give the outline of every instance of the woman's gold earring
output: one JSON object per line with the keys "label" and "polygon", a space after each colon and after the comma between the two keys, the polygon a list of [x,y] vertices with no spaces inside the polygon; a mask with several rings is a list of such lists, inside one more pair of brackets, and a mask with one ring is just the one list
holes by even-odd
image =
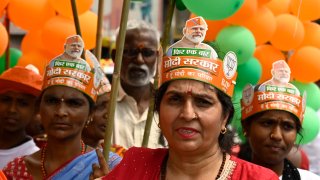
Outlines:
{"label": "woman's gold earring", "polygon": [[243,135],[246,136],[248,134],[245,132],[243,132]]}
{"label": "woman's gold earring", "polygon": [[224,129],[221,130],[221,134],[225,134],[227,132],[227,128],[225,126]]}

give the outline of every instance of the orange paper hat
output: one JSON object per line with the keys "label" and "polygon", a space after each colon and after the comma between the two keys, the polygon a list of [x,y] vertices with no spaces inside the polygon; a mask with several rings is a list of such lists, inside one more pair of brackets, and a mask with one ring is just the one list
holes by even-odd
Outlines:
{"label": "orange paper hat", "polygon": [[[253,115],[264,111],[271,110],[282,110],[291,113],[297,117],[301,122],[303,121],[304,113],[306,105],[306,92],[301,97],[299,90],[292,84],[288,82],[280,82],[274,78],[254,87],[252,85],[248,85],[244,88],[241,101],[242,121]],[[286,62],[282,60],[273,63],[273,67],[277,69],[278,68],[289,68],[289,71],[286,73],[290,73],[290,69]]]}
{"label": "orange paper hat", "polygon": [[[61,59],[59,56],[49,62],[51,63],[46,67],[43,86],[43,90],[49,87],[58,85],[63,86],[67,86],[78,90],[88,95],[95,103],[97,94],[96,91],[100,84],[100,82],[98,82],[94,67],[91,67],[85,60],[81,59],[65,59],[67,58]],[[89,72],[87,67],[90,67],[91,70]]]}
{"label": "orange paper hat", "polygon": [[97,91],[97,95],[99,96],[109,92],[111,91],[111,85],[108,79],[106,78],[108,77],[103,77],[101,81],[100,80],[100,85]]}
{"label": "orange paper hat", "polygon": [[38,70],[35,66],[31,65],[27,65],[26,67],[16,66],[7,70],[1,74],[0,79],[0,93],[2,93],[11,90],[29,94],[36,96],[40,95],[41,91],[42,82],[43,79]]}
{"label": "orange paper hat", "polygon": [[[162,61],[161,70],[160,85],[161,85],[169,81],[181,79],[191,79],[201,81],[213,86],[217,88],[225,93],[229,96],[232,97],[237,75],[236,68],[237,70],[237,58],[233,52],[228,52],[223,61],[217,59],[213,59],[202,57],[196,56],[168,56],[164,57]],[[201,49],[193,49],[197,54],[201,53]]]}
{"label": "orange paper hat", "polygon": [[206,26],[207,28],[207,24],[205,20],[200,16],[196,17],[190,19],[186,21],[185,27],[188,28],[198,26]]}

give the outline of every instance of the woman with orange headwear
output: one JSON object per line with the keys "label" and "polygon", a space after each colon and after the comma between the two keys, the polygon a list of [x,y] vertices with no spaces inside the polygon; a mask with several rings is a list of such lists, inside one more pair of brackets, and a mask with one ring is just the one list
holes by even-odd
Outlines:
{"label": "woman with orange headwear", "polygon": [[305,94],[301,97],[299,90],[293,85],[289,83],[290,77],[290,69],[284,60],[280,60],[273,63],[273,77],[272,79],[254,87],[250,85],[246,86],[243,91],[243,96],[241,101],[242,109],[242,122],[243,130],[252,150],[252,162],[259,165],[266,167],[274,171],[279,177],[279,179],[287,180],[292,179],[296,180],[305,179],[320,179],[320,177],[308,171],[296,168],[287,158],[287,157],[295,142],[297,135],[302,130],[302,124],[305,108],[306,99]]}
{"label": "woman with orange headwear", "polygon": [[[47,143],[38,151],[30,155],[18,158],[9,163],[3,171],[9,179],[88,179],[90,172],[92,171],[91,164],[98,162],[97,156],[93,148],[85,145],[81,138],[81,133],[86,121],[92,117],[93,108],[96,97],[96,90],[99,84],[99,75],[87,70],[88,64],[86,61],[75,61],[72,59],[58,59],[52,60],[46,68],[42,90],[39,102],[41,119],[45,130],[47,134]],[[110,160],[108,163],[111,170],[121,159],[117,154],[109,153]]]}
{"label": "woman with orange headwear", "polygon": [[[234,108],[231,99],[235,83],[237,62],[235,54],[231,52],[227,53],[227,57],[224,61],[214,58],[207,58],[205,49],[188,48],[183,54],[164,57],[161,64],[160,82],[160,86],[156,96],[156,110],[159,114],[159,125],[163,134],[168,141],[169,149],[131,148],[126,152],[124,158],[120,164],[106,176],[103,179],[174,179],[240,179],[244,180],[249,179],[277,179],[277,176],[271,171],[267,169],[239,159],[229,154],[230,148],[233,143],[231,133],[227,128],[234,113]],[[101,175],[99,169],[95,166],[92,178]]]}

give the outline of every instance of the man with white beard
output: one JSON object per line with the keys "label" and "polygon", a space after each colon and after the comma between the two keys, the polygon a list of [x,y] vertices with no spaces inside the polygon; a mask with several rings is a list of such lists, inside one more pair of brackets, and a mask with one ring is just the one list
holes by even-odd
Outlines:
{"label": "man with white beard", "polygon": [[208,58],[216,59],[218,56],[215,50],[210,46],[202,42],[204,39],[206,35],[206,30],[207,32],[208,28],[206,21],[200,16],[189,19],[189,20],[186,21],[185,27],[183,29],[183,35],[182,39],[170,46],[167,52],[167,56],[172,56],[176,53],[173,52],[173,48],[180,48],[182,47],[186,49],[193,48],[201,49],[205,49],[210,51]]}
{"label": "man with white beard", "polygon": [[[85,71],[90,71],[91,69],[88,63],[83,59],[81,57],[84,47],[84,43],[82,39],[79,35],[74,35],[67,37],[66,41],[64,45],[64,53],[54,58],[54,60],[58,60],[57,59],[64,61],[62,60],[72,60],[75,62],[83,65]],[[53,62],[55,61],[50,61]]]}
{"label": "man with white beard", "polygon": [[272,78],[269,80],[263,83],[259,88],[259,90],[265,90],[261,88],[267,88],[268,85],[270,90],[273,86],[284,87],[286,91],[292,94],[295,94],[300,95],[300,93],[296,87],[290,83],[289,84],[290,79],[290,75],[291,73],[290,68],[286,62],[287,61],[281,60],[277,60],[279,61],[275,61],[272,65],[272,71],[271,69]]}
{"label": "man with white beard", "polygon": [[[123,146],[125,149],[134,146],[141,147],[143,139],[144,132],[149,106],[150,100],[153,95],[152,90],[154,76],[156,71],[157,59],[159,55],[160,41],[160,36],[157,30],[151,25],[143,21],[130,20],[127,25],[126,35],[122,60],[122,65],[120,75],[120,84],[115,115],[114,129],[113,134],[112,143]],[[155,114],[152,123],[149,139],[148,147],[152,148],[163,147],[160,143],[160,130],[157,125],[159,115]]]}

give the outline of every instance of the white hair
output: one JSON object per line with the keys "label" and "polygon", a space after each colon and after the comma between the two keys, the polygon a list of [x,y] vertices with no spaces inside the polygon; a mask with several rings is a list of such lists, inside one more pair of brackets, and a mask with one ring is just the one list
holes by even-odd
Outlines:
{"label": "white hair", "polygon": [[[154,33],[155,33],[157,41],[160,42],[160,33],[152,24],[145,22],[147,21],[132,19],[127,22],[127,26],[126,31],[137,29],[140,30],[148,30]],[[116,31],[116,37],[118,37],[120,27],[118,27]]]}

